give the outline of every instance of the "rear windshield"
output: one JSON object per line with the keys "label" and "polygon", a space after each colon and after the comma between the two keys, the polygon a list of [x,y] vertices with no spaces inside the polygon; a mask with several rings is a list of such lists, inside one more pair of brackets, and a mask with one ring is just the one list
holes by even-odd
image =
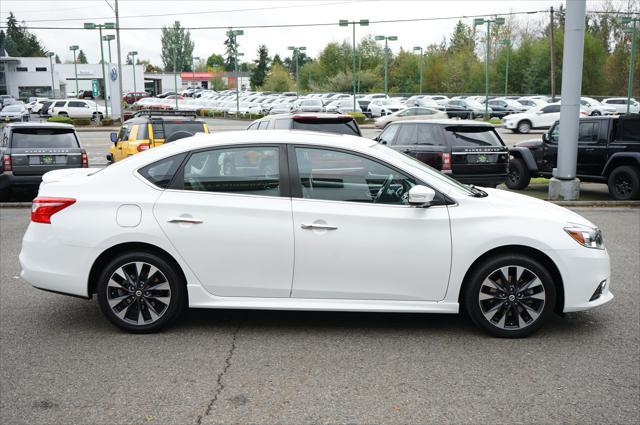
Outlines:
{"label": "rear windshield", "polygon": [[451,146],[466,146],[475,147],[498,146],[505,146],[495,132],[493,127],[483,126],[449,126],[445,127]]}
{"label": "rear windshield", "polygon": [[152,126],[155,139],[165,139],[175,132],[179,131],[181,132],[185,131],[193,135],[199,132],[204,132],[204,123],[196,121],[169,121],[165,120],[164,123],[160,121],[153,122]]}
{"label": "rear windshield", "polygon": [[12,130],[11,147],[16,148],[78,148],[79,144],[73,129],[32,128],[22,128]]}
{"label": "rear windshield", "polygon": [[293,120],[292,130],[293,129],[313,131],[360,136],[359,130],[354,120],[346,121],[318,121],[320,120],[312,121],[301,121]]}

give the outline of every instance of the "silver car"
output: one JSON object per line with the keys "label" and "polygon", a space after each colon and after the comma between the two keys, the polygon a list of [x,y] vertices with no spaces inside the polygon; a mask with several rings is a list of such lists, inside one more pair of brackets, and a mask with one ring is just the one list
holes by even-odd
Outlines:
{"label": "silver car", "polygon": [[29,121],[29,113],[23,104],[12,104],[4,107],[0,112],[0,121],[7,122],[18,121],[22,122],[25,121]]}

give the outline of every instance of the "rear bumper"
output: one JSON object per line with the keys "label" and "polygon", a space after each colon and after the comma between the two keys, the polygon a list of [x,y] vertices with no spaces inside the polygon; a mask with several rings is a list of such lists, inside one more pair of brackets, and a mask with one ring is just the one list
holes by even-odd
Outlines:
{"label": "rear bumper", "polygon": [[6,189],[14,187],[38,187],[42,181],[42,175],[31,175],[23,176],[19,175],[17,176],[10,172],[0,173],[0,189]]}
{"label": "rear bumper", "polygon": [[506,182],[507,173],[506,173],[494,174],[449,174],[449,176],[453,178],[462,183],[468,184],[472,184],[480,186],[494,186]]}

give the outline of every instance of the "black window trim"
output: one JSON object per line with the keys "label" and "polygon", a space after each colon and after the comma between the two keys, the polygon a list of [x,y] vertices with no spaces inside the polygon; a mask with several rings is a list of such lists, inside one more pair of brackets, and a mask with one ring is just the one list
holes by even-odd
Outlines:
{"label": "black window trim", "polygon": [[[290,179],[288,178],[289,172],[288,167],[286,145],[282,143],[253,143],[251,144],[232,144],[209,147],[188,151],[184,159],[176,171],[170,183],[165,190],[173,190],[182,192],[206,194],[214,194],[235,196],[268,197],[272,197],[291,198]],[[215,150],[245,148],[253,148],[261,148],[270,147],[279,149],[279,196],[244,194],[229,192],[220,192],[206,191],[199,192],[184,189],[184,168],[193,154]]]}

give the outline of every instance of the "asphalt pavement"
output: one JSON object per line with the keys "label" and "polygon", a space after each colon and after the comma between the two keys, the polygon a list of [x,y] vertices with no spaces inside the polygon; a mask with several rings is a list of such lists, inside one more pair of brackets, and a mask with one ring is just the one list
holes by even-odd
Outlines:
{"label": "asphalt pavement", "polygon": [[553,317],[540,332],[524,340],[502,340],[483,335],[462,316],[443,315],[205,310],[190,310],[174,327],[155,335],[130,335],[115,328],[103,318],[95,300],[89,301],[38,291],[19,278],[19,243],[29,220],[29,209],[0,209],[0,424],[82,424],[347,423],[524,423],[637,424],[640,416],[640,288],[640,215],[638,209],[581,209],[577,211],[601,227],[612,259],[612,303],[589,312]]}

